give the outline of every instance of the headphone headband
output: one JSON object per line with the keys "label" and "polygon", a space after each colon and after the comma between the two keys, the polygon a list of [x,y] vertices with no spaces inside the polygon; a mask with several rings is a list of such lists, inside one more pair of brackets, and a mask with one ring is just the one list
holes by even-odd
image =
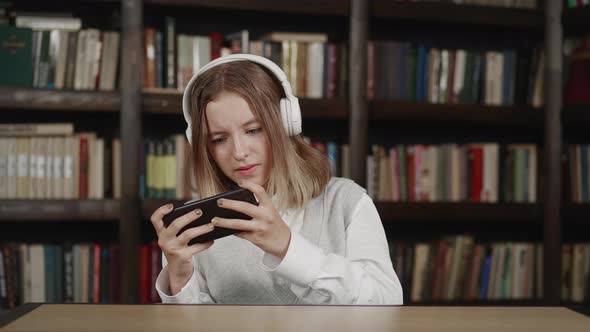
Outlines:
{"label": "headphone headband", "polygon": [[284,126],[289,136],[297,135],[301,133],[301,117],[298,100],[292,93],[291,87],[285,73],[281,69],[280,67],[270,60],[264,57],[250,54],[243,54],[233,54],[218,58],[208,63],[199,70],[191,79],[184,90],[182,104],[184,117],[187,124],[186,137],[192,145],[191,135],[192,136],[190,108],[190,93],[198,77],[206,71],[218,65],[235,61],[249,61],[254,62],[263,66],[270,70],[280,82],[285,94],[285,98],[281,100],[280,107]]}

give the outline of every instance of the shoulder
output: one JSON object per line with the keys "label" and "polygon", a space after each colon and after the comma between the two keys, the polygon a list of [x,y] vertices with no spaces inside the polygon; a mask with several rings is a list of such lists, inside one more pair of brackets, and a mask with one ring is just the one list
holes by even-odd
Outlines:
{"label": "shoulder", "polygon": [[360,198],[366,191],[365,189],[350,179],[337,177],[332,177],[324,190],[324,196],[331,197],[335,196],[340,197],[350,195]]}

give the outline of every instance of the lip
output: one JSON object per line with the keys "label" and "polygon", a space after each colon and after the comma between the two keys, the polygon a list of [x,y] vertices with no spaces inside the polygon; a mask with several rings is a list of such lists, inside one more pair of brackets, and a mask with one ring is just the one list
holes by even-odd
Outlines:
{"label": "lip", "polygon": [[251,175],[257,168],[258,166],[258,164],[250,164],[252,165],[248,165],[241,167],[237,168],[236,170],[240,175],[245,176]]}

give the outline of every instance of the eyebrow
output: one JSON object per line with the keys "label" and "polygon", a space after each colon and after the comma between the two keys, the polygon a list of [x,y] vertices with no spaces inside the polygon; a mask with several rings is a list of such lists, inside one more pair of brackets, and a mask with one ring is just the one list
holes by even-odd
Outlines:
{"label": "eyebrow", "polygon": [[[260,122],[256,119],[252,119],[248,121],[241,125],[241,127],[244,127]],[[210,131],[209,136],[212,136],[225,133],[224,131],[216,131],[215,132],[211,132]]]}

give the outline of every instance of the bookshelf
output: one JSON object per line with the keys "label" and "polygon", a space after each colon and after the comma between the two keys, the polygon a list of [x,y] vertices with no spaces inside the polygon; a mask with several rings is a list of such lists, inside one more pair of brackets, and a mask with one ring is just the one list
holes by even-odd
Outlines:
{"label": "bookshelf", "polygon": [[[561,6],[552,1],[546,1],[545,9],[534,10],[454,5],[438,3],[355,0],[347,1],[317,0],[313,1],[227,0],[140,0],[118,1],[97,1],[120,6],[121,49],[121,83],[117,92],[53,90],[0,87],[0,112],[14,110],[32,110],[49,113],[63,111],[74,113],[91,111],[108,112],[118,115],[124,161],[122,165],[122,196],[120,200],[27,201],[13,200],[0,202],[0,223],[31,220],[47,222],[68,220],[84,222],[118,220],[118,234],[121,253],[121,300],[125,303],[138,303],[138,279],[139,244],[154,210],[165,203],[182,203],[176,200],[141,199],[138,194],[139,180],[137,148],[145,135],[143,114],[181,121],[181,93],[174,91],[142,90],[141,71],[136,69],[143,61],[142,49],[146,10],[162,9],[169,13],[188,13],[206,10],[220,15],[227,11],[257,18],[313,15],[345,27],[345,38],[349,46],[349,68],[348,97],[329,99],[300,99],[304,119],[314,120],[348,120],[347,129],[352,158],[352,178],[361,185],[366,185],[366,159],[372,125],[377,122],[393,122],[400,126],[408,126],[424,123],[449,127],[470,126],[502,133],[501,127],[540,133],[545,153],[541,165],[546,184],[537,204],[427,203],[405,203],[375,202],[385,226],[422,222],[443,225],[451,221],[469,225],[481,223],[488,225],[523,225],[535,231],[542,230],[545,251],[544,296],[543,300],[509,301],[455,301],[441,303],[455,305],[556,305],[560,303],[560,263],[561,219],[587,222],[590,210],[587,205],[562,205],[559,164],[561,147],[561,125],[582,127],[590,122],[585,106],[566,106],[561,113],[561,68],[556,66],[561,43],[561,23],[554,15],[561,15]],[[431,104],[406,101],[367,100],[367,59],[366,49],[373,22],[392,25],[417,24],[456,30],[484,29],[487,33],[514,31],[545,42],[549,54],[546,62],[547,96],[545,109],[536,109],[526,106],[491,106],[471,104]],[[565,11],[563,18],[578,25],[587,25],[588,9],[577,12]],[[317,22],[307,22],[291,28],[315,29],[322,24]],[[228,22],[232,27],[249,21],[237,17],[235,22]],[[88,1],[79,1],[73,7],[88,7]],[[265,20],[255,22],[256,30],[265,26]],[[197,30],[209,31],[204,22]],[[31,205],[38,209],[30,212]]]}

